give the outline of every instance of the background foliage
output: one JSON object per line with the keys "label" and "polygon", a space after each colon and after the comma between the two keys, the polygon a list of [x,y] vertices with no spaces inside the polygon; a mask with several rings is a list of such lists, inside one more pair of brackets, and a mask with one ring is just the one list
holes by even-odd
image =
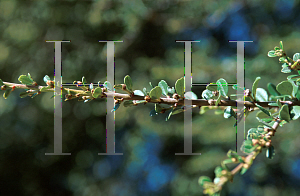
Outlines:
{"label": "background foliage", "polygon": [[[193,46],[192,62],[193,83],[208,83],[224,77],[229,83],[236,83],[236,44],[227,40],[253,40],[254,42],[245,44],[245,66],[246,88],[250,88],[256,77],[261,76],[260,86],[265,88],[268,82],[276,84],[287,76],[280,72],[282,66],[273,58],[267,58],[267,52],[282,39],[286,53],[291,55],[299,51],[299,26],[300,22],[299,9],[299,1],[294,0],[285,1],[277,0],[273,2],[247,1],[138,1],[15,1],[0,1],[0,77],[3,81],[16,82],[19,75],[30,73],[38,83],[43,85],[43,75],[48,75],[52,78],[54,63],[53,43],[46,43],[45,40],[71,40],[71,43],[62,43],[62,67],[63,83],[71,83],[85,76],[89,82],[106,81],[106,46],[98,40],[125,40],[115,45],[115,84],[122,83],[124,75],[130,74],[135,89],[150,88],[148,81],[155,85],[162,79],[170,85],[184,75],[184,48],[182,43],[176,43],[175,40],[202,40]],[[201,174],[213,177],[213,170],[226,156],[228,149],[235,150],[235,131],[233,119],[226,120],[210,111],[201,116],[196,108],[193,114],[193,152],[201,152],[202,156],[175,156],[175,153],[183,152],[183,114],[174,115],[167,123],[162,115],[150,117],[149,112],[153,109],[153,105],[121,108],[116,112],[116,152],[123,152],[124,156],[97,156],[98,152],[105,152],[105,126],[106,104],[105,100],[96,100],[86,104],[73,100],[63,103],[63,152],[71,152],[72,156],[45,156],[44,152],[53,152],[53,100],[48,92],[31,99],[27,98],[22,99],[17,95],[22,90],[17,90],[7,99],[0,99],[0,145],[1,195],[8,195],[203,195],[197,180]],[[251,169],[242,177],[237,174],[232,184],[226,185],[221,195],[299,195],[299,171],[300,166],[299,151],[299,123],[294,122],[279,129],[273,142],[276,147],[276,155],[272,161],[260,155]],[[254,114],[246,118],[246,129],[257,126]],[[205,86],[194,86],[192,90],[200,97]]]}

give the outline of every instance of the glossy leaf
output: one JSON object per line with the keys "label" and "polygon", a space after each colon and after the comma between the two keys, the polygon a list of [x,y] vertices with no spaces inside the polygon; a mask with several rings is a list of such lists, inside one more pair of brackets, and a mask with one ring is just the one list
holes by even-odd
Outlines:
{"label": "glossy leaf", "polygon": [[168,83],[167,85],[166,81],[162,80],[158,83],[158,85],[161,89],[162,90],[162,94],[166,96],[168,95]]}
{"label": "glossy leaf", "polygon": [[197,95],[191,91],[190,92],[186,92],[184,95],[185,99],[198,99]]}
{"label": "glossy leaf", "polygon": [[157,86],[151,90],[149,95],[151,99],[160,99],[161,95],[162,95],[162,91],[160,87],[158,86]]}
{"label": "glossy leaf", "polygon": [[280,96],[280,93],[276,90],[276,86],[274,84],[270,83],[268,83],[267,87],[270,94],[274,96]]}
{"label": "glossy leaf", "polygon": [[289,110],[288,105],[283,105],[279,112],[279,117],[281,120],[285,120],[285,121],[289,122],[290,118]]}
{"label": "glossy leaf", "polygon": [[134,95],[141,96],[145,96],[145,95],[142,91],[138,90],[135,90],[134,93]]}
{"label": "glossy leaf", "polygon": [[206,91],[205,89],[202,93],[202,97],[207,100],[212,99],[214,97],[214,93],[213,95],[212,91],[206,89]]}
{"label": "glossy leaf", "polygon": [[240,175],[242,175],[246,173],[248,169],[249,168],[242,167],[241,172],[240,170]]}
{"label": "glossy leaf", "polygon": [[201,176],[198,181],[198,183],[202,186],[207,182],[212,182],[212,181],[209,177],[205,176]]}
{"label": "glossy leaf", "polygon": [[266,153],[266,157],[270,159],[273,159],[275,155],[275,150],[273,145],[271,145],[268,149],[267,147]]}
{"label": "glossy leaf", "polygon": [[173,107],[166,118],[166,120],[167,122],[170,118],[172,114],[173,116],[172,112],[173,114],[173,109],[174,109]]}
{"label": "glossy leaf", "polygon": [[217,89],[219,92],[223,97],[227,97],[228,91],[228,84],[225,79],[222,78],[220,79],[216,82],[217,84]]}
{"label": "glossy leaf", "polygon": [[108,89],[109,91],[113,91],[113,89],[111,83],[109,81],[105,81],[104,83],[104,87]]}
{"label": "glossy leaf", "polygon": [[254,82],[252,86],[252,91],[254,100],[256,100],[256,92],[258,85],[258,83],[261,79],[261,77],[257,77]]}
{"label": "glossy leaf", "polygon": [[296,61],[298,61],[300,58],[300,53],[295,53],[293,56],[293,60]]}
{"label": "glossy leaf", "polygon": [[175,92],[175,90],[173,86],[172,88],[168,87],[168,91],[170,94],[174,94]]}
{"label": "glossy leaf", "polygon": [[236,115],[232,108],[231,107],[230,105],[229,107],[227,107],[224,111],[224,118],[229,118],[233,116],[236,117]]}
{"label": "glossy leaf", "polygon": [[256,118],[257,120],[263,124],[270,128],[272,128],[272,124],[270,124],[261,119],[257,117]]}
{"label": "glossy leaf", "polygon": [[4,92],[3,96],[6,100],[10,94],[11,94],[12,90],[13,89],[8,89]]}
{"label": "glossy leaf", "polygon": [[281,40],[280,43],[280,47],[283,51],[284,50],[283,46],[283,42]]}
{"label": "glossy leaf", "polygon": [[28,96],[30,93],[26,92],[21,92],[19,96],[21,97],[19,98],[24,98]]}
{"label": "glossy leaf", "polygon": [[148,95],[148,93],[145,87],[144,86],[143,91],[144,95]]}
{"label": "glossy leaf", "polygon": [[286,73],[290,73],[292,70],[288,67],[283,67],[281,71],[281,72]]}
{"label": "glossy leaf", "polygon": [[279,83],[276,88],[276,89],[280,94],[285,95],[292,95],[293,89],[293,87],[291,83],[287,81],[282,81],[284,82]]}
{"label": "glossy leaf", "polygon": [[82,80],[83,85],[84,84],[87,84],[87,81],[85,77],[83,75]]}
{"label": "glossy leaf", "polygon": [[271,116],[269,111],[267,110],[258,104],[256,103],[254,104],[263,112],[268,116]]}
{"label": "glossy leaf", "polygon": [[177,108],[172,111],[172,115],[178,114],[179,113],[184,112],[184,109],[180,108]]}
{"label": "glossy leaf", "polygon": [[124,78],[124,84],[126,85],[126,89],[129,91],[132,91],[132,81],[130,76],[128,75],[127,74]]}
{"label": "glossy leaf", "polygon": [[268,100],[268,93],[262,88],[257,88],[256,91],[256,100],[260,102],[267,102]]}
{"label": "glossy leaf", "polygon": [[220,93],[215,103],[215,106],[219,106],[217,105],[220,103],[221,99],[221,95]]}
{"label": "glossy leaf", "polygon": [[31,85],[33,82],[33,80],[27,76],[25,75],[20,75],[18,79],[22,84],[27,85]]}
{"label": "glossy leaf", "polygon": [[150,115],[151,117],[159,114],[154,110],[156,109],[154,109],[150,111]]}
{"label": "glossy leaf", "polygon": [[93,84],[92,82],[89,86],[89,88],[90,90],[94,88],[93,85]]}
{"label": "glossy leaf", "polygon": [[164,109],[159,105],[161,104],[155,104],[155,110],[158,114],[159,113]]}
{"label": "glossy leaf", "polygon": [[277,55],[275,55],[275,51],[273,50],[272,50],[268,52],[268,56],[271,57],[277,57]]}
{"label": "glossy leaf", "polygon": [[293,106],[291,112],[290,111],[292,119],[295,120],[299,118],[300,116],[300,106]]}
{"label": "glossy leaf", "polygon": [[115,108],[110,111],[113,112],[117,110],[119,108],[120,104],[121,103],[116,103],[114,107]]}
{"label": "glossy leaf", "polygon": [[51,80],[49,76],[47,75],[45,75],[43,79],[43,80],[46,84],[49,80]]}
{"label": "glossy leaf", "polygon": [[175,84],[176,93],[181,96],[183,97],[184,95],[184,78],[183,77],[179,79],[178,79]]}
{"label": "glossy leaf", "polygon": [[91,95],[95,98],[96,98],[102,95],[102,89],[100,87],[96,87],[98,88],[95,88],[94,93]]}

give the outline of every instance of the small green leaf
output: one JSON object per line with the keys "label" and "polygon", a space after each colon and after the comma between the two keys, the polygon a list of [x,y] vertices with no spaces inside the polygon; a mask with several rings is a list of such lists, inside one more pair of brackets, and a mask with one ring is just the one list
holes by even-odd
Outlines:
{"label": "small green leaf", "polygon": [[223,97],[227,97],[228,91],[228,84],[225,79],[222,78],[220,79],[216,82],[217,84],[217,89],[219,92]]}
{"label": "small green leaf", "polygon": [[258,85],[258,83],[261,79],[261,77],[257,77],[254,82],[252,86],[252,91],[254,100],[256,100],[256,92]]}
{"label": "small green leaf", "polygon": [[283,51],[284,50],[283,46],[283,42],[281,40],[280,43],[280,47]]}
{"label": "small green leaf", "polygon": [[135,90],[134,93],[134,95],[141,96],[145,96],[145,95],[142,91],[138,90]]}
{"label": "small green leaf", "polygon": [[283,105],[279,112],[279,117],[281,120],[285,120],[285,121],[289,122],[290,118],[289,110],[288,105]]}
{"label": "small green leaf", "polygon": [[33,83],[33,80],[30,74],[31,73],[28,73],[28,77]]}
{"label": "small green leaf", "polygon": [[280,57],[279,60],[280,63],[284,63],[286,58],[284,57]]}
{"label": "small green leaf", "polygon": [[248,168],[242,167],[240,174],[241,175],[245,174],[247,172]]}
{"label": "small green leaf", "polygon": [[221,177],[222,175],[223,168],[221,166],[217,166],[214,171],[214,172],[216,176],[217,177]]}
{"label": "small green leaf", "polygon": [[178,79],[175,84],[175,87],[177,94],[183,97],[184,95],[184,77],[183,77],[179,79]]}
{"label": "small green leaf", "polygon": [[158,86],[157,86],[151,90],[149,96],[150,94],[150,98],[153,99],[160,99],[161,94],[162,96],[162,91],[160,87]]}
{"label": "small green leaf", "polygon": [[197,95],[194,93],[190,91],[191,92],[186,92],[184,95],[186,99],[198,99]]}
{"label": "small green leaf", "polygon": [[268,83],[267,87],[270,94],[274,96],[280,96],[280,93],[276,90],[276,86],[274,84],[270,83]]}
{"label": "small green leaf", "polygon": [[4,85],[3,81],[0,79],[0,86]]}
{"label": "small green leaf", "polygon": [[21,92],[19,96],[21,97],[19,98],[24,98],[28,96],[30,93],[26,92]]}
{"label": "small green leaf", "polygon": [[266,115],[271,116],[269,111],[264,108],[258,104],[256,102],[255,104],[260,110],[266,114]]}
{"label": "small green leaf", "polygon": [[105,81],[104,83],[104,87],[106,87],[109,91],[113,91],[113,89],[111,83],[109,81]]}
{"label": "small green leaf", "polygon": [[212,181],[209,177],[205,176],[201,176],[198,181],[198,182],[202,187],[205,183],[206,182],[212,182]]}
{"label": "small green leaf", "polygon": [[174,94],[175,92],[175,90],[173,86],[172,88],[168,87],[168,91],[170,94]]}
{"label": "small green leaf", "polygon": [[218,87],[216,84],[210,84],[206,86],[206,90],[207,89],[211,91],[217,91]]}
{"label": "small green leaf", "polygon": [[110,111],[113,112],[117,110],[119,108],[120,104],[121,103],[116,103],[114,107],[115,108]]}
{"label": "small green leaf", "polygon": [[288,67],[283,67],[281,71],[281,72],[286,73],[290,73],[292,70]]}
{"label": "small green leaf", "polygon": [[221,98],[221,93],[219,93],[219,95],[215,103],[215,106],[218,106],[219,102],[220,104]]}
{"label": "small green leaf", "polygon": [[162,90],[162,94],[166,96],[168,95],[168,83],[167,85],[166,81],[162,80],[158,83],[158,85]]}
{"label": "small green leaf", "polygon": [[292,106],[292,109],[290,113],[291,113],[291,116],[293,120],[295,120],[299,118],[300,116],[300,106]]}
{"label": "small green leaf", "polygon": [[297,60],[300,59],[300,53],[295,53],[293,56],[293,60],[295,61],[299,61]]}
{"label": "small green leaf", "polygon": [[51,80],[49,76],[47,75],[45,75],[43,79],[43,80],[46,84],[49,80]]}
{"label": "small green leaf", "polygon": [[233,116],[236,117],[236,115],[232,108],[231,107],[230,105],[229,107],[227,107],[224,111],[224,118],[229,118]]}
{"label": "small green leaf", "polygon": [[94,98],[100,97],[98,96],[102,95],[102,89],[99,87],[95,88],[95,89],[92,95]]}
{"label": "small green leaf", "polygon": [[149,85],[152,87],[150,88],[154,88],[151,82],[149,82]]}
{"label": "small green leaf", "polygon": [[262,88],[257,88],[256,91],[256,100],[260,102],[267,102],[268,100],[268,93]]}
{"label": "small green leaf", "polygon": [[263,120],[257,117],[256,118],[257,120],[262,123],[268,127],[272,128],[272,124],[267,123]]}
{"label": "small green leaf", "polygon": [[282,105],[279,99],[277,99],[277,104],[281,109]]}
{"label": "small green leaf", "polygon": [[4,92],[3,96],[6,100],[7,98],[10,94],[11,94],[12,90],[13,89],[8,89]]}
{"label": "small green leaf", "polygon": [[164,109],[159,105],[161,104],[155,104],[155,110],[158,114],[159,113]]}
{"label": "small green leaf", "polygon": [[291,83],[287,81],[282,81],[284,82],[279,83],[276,88],[276,89],[280,94],[285,95],[292,95],[293,89],[293,87]]}
{"label": "small green leaf", "polygon": [[[184,112],[184,109],[180,108],[177,108],[172,111],[172,115],[178,114],[179,113]],[[202,107],[203,107],[203,106],[202,105]]]}
{"label": "small green leaf", "polygon": [[82,80],[83,85],[84,84],[87,84],[87,81],[85,77],[83,75]]}
{"label": "small green leaf", "polygon": [[154,109],[150,111],[150,115],[151,117],[159,114],[154,110],[156,109]]}
{"label": "small green leaf", "polygon": [[145,87],[144,86],[143,91],[144,95],[148,95],[148,93]]}
{"label": "small green leaf", "polygon": [[274,50],[272,50],[268,52],[268,56],[271,57],[277,57],[277,55],[276,55]]}
{"label": "small green leaf", "polygon": [[175,108],[172,108],[170,112],[169,111],[169,115],[166,117],[166,121],[168,121],[170,118],[172,114],[173,116],[172,112],[173,114],[173,109]]}
{"label": "small green leaf", "polygon": [[132,91],[132,81],[130,76],[128,75],[127,74],[124,78],[124,84],[126,85],[126,89],[129,91]]}
{"label": "small green leaf", "polygon": [[268,149],[267,147],[266,153],[266,157],[270,159],[273,159],[275,155],[275,150],[273,145],[271,145]]}
{"label": "small green leaf", "polygon": [[206,91],[205,89],[202,93],[202,97],[207,100],[212,99],[214,96],[212,92],[212,91],[206,89]]}
{"label": "small green leaf", "polygon": [[27,85],[31,85],[33,82],[33,80],[27,76],[25,75],[20,75],[18,79],[21,83]]}

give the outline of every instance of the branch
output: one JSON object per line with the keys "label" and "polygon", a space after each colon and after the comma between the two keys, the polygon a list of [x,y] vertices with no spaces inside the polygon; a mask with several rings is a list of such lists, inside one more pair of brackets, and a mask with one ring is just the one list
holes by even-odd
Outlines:
{"label": "branch", "polygon": [[[208,100],[204,99],[177,99],[165,97],[161,97],[160,99],[148,99],[147,102],[156,103],[161,103],[171,105],[177,104],[178,105],[184,105],[184,100],[188,100],[192,101],[192,105],[199,106],[215,106],[216,100],[212,99]],[[23,89],[27,89],[25,90],[31,89],[32,94],[39,91],[42,92],[53,92],[54,94],[55,89],[51,88],[45,89],[47,86],[18,84],[14,83],[4,82],[2,83],[6,86],[5,90],[9,88],[17,89],[15,88]],[[146,100],[146,96],[142,96],[129,94],[116,93],[109,91],[111,92],[103,92],[103,95],[97,98],[101,98],[112,97],[116,99],[129,100]],[[245,107],[251,108],[258,107],[252,102],[248,101],[226,100],[221,100],[217,106],[237,106],[237,104],[247,106]],[[63,93],[67,94],[67,92],[80,96],[92,96],[92,92],[90,90],[86,91],[77,89],[67,88],[63,88]],[[277,103],[274,101],[267,102],[254,102],[263,107],[272,108],[278,108],[278,106],[272,106],[268,104],[273,103]],[[290,106],[300,106],[300,101],[279,101],[283,104],[286,104]]]}

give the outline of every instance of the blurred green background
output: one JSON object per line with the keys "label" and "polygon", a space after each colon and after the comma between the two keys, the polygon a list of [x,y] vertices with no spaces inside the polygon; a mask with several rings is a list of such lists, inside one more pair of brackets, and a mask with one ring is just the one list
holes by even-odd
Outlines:
{"label": "blurred green background", "polygon": [[[71,83],[85,75],[88,82],[104,82],[106,78],[106,46],[98,40],[123,40],[123,43],[115,43],[115,84],[123,83],[124,76],[128,74],[132,77],[134,89],[150,88],[149,81],[155,86],[162,78],[172,87],[176,80],[184,75],[184,45],[174,40],[200,40],[202,42],[193,44],[192,63],[193,83],[206,83],[215,82],[221,77],[232,83],[236,83],[236,44],[227,42],[231,40],[253,40],[253,43],[245,43],[245,66],[246,88],[250,88],[256,77],[262,76],[259,87],[266,88],[268,81],[277,84],[288,76],[280,72],[281,66],[276,58],[268,58],[266,54],[282,41],[289,57],[300,51],[299,44],[300,6],[297,0],[255,1],[251,0],[237,1],[230,0],[194,1],[144,1],[140,0],[128,1],[2,1],[0,3],[0,77],[3,81],[19,83],[17,79],[20,75],[29,73],[38,84],[45,85],[42,78],[48,74],[53,80],[54,60],[54,44],[44,42],[48,40],[72,40],[62,44],[62,69],[63,83]],[[116,140],[116,152],[125,154],[121,156],[100,156],[96,154],[105,152],[105,126],[106,104],[104,99],[85,103],[74,100],[63,102],[63,152],[73,153],[71,156],[44,156],[53,151],[53,130],[54,122],[52,93],[43,93],[33,99],[28,97],[21,100],[18,95],[23,90],[15,90],[8,99],[0,98],[0,188],[2,196],[19,195],[54,195],[97,196],[101,195],[126,196],[153,195],[202,195],[202,189],[198,184],[198,178],[203,174],[214,178],[214,169],[224,159],[229,149],[235,150],[236,132],[233,119],[225,119],[220,115],[215,115],[213,110],[200,116],[198,108],[193,111],[193,152],[203,153],[201,156],[174,156],[183,151],[183,114],[174,115],[165,123],[166,113],[150,118],[149,113],[155,106],[150,104],[127,108],[121,107],[115,113]],[[277,154],[273,160],[266,159],[263,152],[244,176],[237,175],[232,183],[228,183],[222,191],[222,195],[239,196],[255,196],[300,195],[299,122],[292,122],[279,129],[272,141]],[[258,126],[254,113],[246,119],[246,129]],[[205,86],[198,86],[192,89],[200,98]]]}

